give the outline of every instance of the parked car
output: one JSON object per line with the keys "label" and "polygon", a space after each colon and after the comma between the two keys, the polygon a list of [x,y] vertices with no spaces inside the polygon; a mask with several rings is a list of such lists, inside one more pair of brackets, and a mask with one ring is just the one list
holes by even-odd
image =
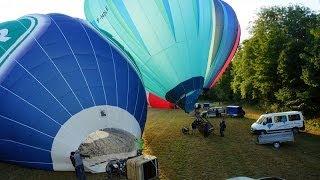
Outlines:
{"label": "parked car", "polygon": [[205,111],[203,111],[201,112],[201,116],[207,118],[217,117],[221,117],[221,116],[226,114],[226,112],[225,108],[221,107],[211,107],[211,108]]}
{"label": "parked car", "polygon": [[305,129],[304,118],[301,112],[297,111],[288,111],[290,112],[269,113],[261,115],[257,121],[251,125],[251,132],[259,134],[264,134],[269,133],[275,131],[291,129],[295,134],[299,132],[299,130],[303,130]]}
{"label": "parked car", "polygon": [[203,103],[202,108],[205,110],[209,110],[210,108],[210,103]]}
{"label": "parked car", "polygon": [[237,117],[244,117],[245,113],[245,112],[242,108],[241,106],[227,106],[226,109],[226,113],[228,116]]}

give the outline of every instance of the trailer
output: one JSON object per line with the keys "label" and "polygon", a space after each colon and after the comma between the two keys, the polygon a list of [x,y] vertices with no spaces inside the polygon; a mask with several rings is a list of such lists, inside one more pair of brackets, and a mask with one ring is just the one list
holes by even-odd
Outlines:
{"label": "trailer", "polygon": [[275,132],[267,134],[262,134],[257,137],[257,143],[260,144],[273,144],[274,148],[279,149],[280,147],[280,143],[287,142],[294,142],[294,135],[293,131],[279,131]]}

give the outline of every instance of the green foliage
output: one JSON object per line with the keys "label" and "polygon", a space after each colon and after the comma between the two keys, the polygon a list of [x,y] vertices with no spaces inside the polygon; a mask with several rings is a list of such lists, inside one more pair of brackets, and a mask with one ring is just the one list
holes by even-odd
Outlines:
{"label": "green foliage", "polygon": [[139,139],[135,139],[136,147],[138,147],[138,150],[143,150],[144,148],[144,140],[140,138]]}
{"label": "green foliage", "polygon": [[[243,100],[247,102],[254,102],[258,105],[264,106],[267,110],[277,111],[284,110],[300,110],[304,111],[305,115],[314,115],[320,112],[320,15],[307,8],[299,6],[290,6],[288,7],[274,7],[261,9],[256,20],[251,29],[251,38],[242,42],[232,63],[232,69],[224,76],[215,89],[211,92],[217,100],[222,101],[239,96]],[[233,93],[231,95],[226,93]]]}
{"label": "green foliage", "polygon": [[209,99],[217,101],[229,101],[233,99],[233,95],[232,90],[230,86],[231,80],[232,80],[231,71],[230,72],[231,67],[229,67],[224,74],[221,79],[213,90],[210,90],[206,95],[206,99]]}

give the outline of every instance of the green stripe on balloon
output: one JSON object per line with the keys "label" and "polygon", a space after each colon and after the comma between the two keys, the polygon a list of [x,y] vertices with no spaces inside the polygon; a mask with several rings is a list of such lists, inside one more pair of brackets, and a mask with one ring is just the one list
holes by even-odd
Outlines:
{"label": "green stripe on balloon", "polygon": [[[32,17],[27,17],[29,18],[24,18],[14,21],[10,21],[5,23],[1,23],[0,26],[0,31],[4,29],[5,34],[2,34],[4,39],[2,40],[4,41],[0,41],[0,47],[1,51],[0,52],[0,66],[2,66],[5,61],[10,54],[23,42],[34,29],[38,23],[38,20]],[[17,26],[21,28],[16,28]]]}

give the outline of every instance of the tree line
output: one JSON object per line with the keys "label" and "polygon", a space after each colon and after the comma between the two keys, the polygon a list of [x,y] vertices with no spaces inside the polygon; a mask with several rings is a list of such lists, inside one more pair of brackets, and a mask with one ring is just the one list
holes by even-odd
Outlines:
{"label": "tree line", "polygon": [[320,14],[312,11],[308,8],[302,6],[274,7],[261,9],[250,30],[251,38],[245,40],[240,44],[237,52],[230,66],[216,86],[201,97],[215,101],[219,101],[250,104],[260,107],[264,110],[272,112],[291,110],[299,110],[309,117],[314,117],[319,115],[320,107]]}

